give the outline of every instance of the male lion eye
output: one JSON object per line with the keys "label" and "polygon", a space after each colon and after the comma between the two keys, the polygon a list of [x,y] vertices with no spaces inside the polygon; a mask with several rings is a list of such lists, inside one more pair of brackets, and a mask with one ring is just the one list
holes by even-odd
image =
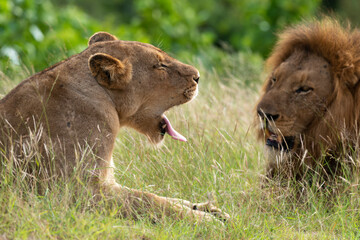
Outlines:
{"label": "male lion eye", "polygon": [[308,93],[314,89],[310,87],[302,86],[303,87],[299,87],[295,92],[299,94],[302,93],[303,94]]}
{"label": "male lion eye", "polygon": [[165,68],[169,67],[168,66],[162,63],[161,62],[160,66]]}

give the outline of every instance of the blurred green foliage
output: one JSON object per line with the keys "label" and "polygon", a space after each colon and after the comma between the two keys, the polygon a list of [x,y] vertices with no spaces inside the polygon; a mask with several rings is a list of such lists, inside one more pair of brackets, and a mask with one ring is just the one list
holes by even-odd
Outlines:
{"label": "blurred green foliage", "polygon": [[23,64],[34,67],[38,70],[47,66],[51,63],[64,57],[65,50],[69,50],[68,54],[70,55],[84,48],[86,43],[85,37],[91,33],[94,29],[94,21],[77,8],[69,7],[58,11],[50,2],[37,0],[0,0],[0,52],[1,60],[0,62],[2,69],[16,65]]}
{"label": "blurred green foliage", "polygon": [[360,22],[360,17],[359,13],[360,7],[360,1],[358,0],[337,0],[339,1],[334,1],[336,5],[335,4],[334,8],[329,8],[333,11],[336,10],[336,12],[340,17],[344,19],[349,20],[355,25],[353,26],[359,26]]}
{"label": "blurred green foliage", "polygon": [[[166,51],[172,52],[187,57],[208,49],[219,48],[229,52],[246,51],[256,52],[264,56],[268,54],[275,40],[275,32],[284,26],[315,14],[321,2],[320,0],[294,0],[290,1],[282,0],[206,0],[198,1],[184,0],[180,1],[164,0],[138,0],[134,1],[118,0],[97,1],[85,0],[70,1],[58,0],[54,4],[46,0],[0,0],[0,66],[2,70],[11,68],[15,65],[24,64],[32,67],[37,71],[68,56],[80,51],[86,47],[87,38],[97,31],[108,31],[121,39],[148,42],[160,47]],[[208,50],[213,53],[218,50]]]}
{"label": "blurred green foliage", "polygon": [[295,0],[291,1],[283,0],[203,0],[199,1],[185,0],[180,1],[164,0],[138,0],[134,1],[120,0],[107,0],[106,3],[97,2],[93,5],[87,0],[79,0],[75,1],[67,0],[68,4],[76,4],[98,19],[111,19],[116,23],[139,29],[145,32],[151,38],[152,42],[158,43],[167,48],[173,49],[184,48],[196,49],[213,45],[235,51],[249,49],[266,55],[274,41],[274,32],[286,25],[314,15],[322,0]]}

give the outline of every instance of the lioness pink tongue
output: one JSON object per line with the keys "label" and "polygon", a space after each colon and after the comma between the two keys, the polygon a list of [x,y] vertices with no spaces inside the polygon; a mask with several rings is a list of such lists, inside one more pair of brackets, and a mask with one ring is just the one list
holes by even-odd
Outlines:
{"label": "lioness pink tongue", "polygon": [[172,127],[170,122],[164,114],[163,116],[164,120],[166,124],[166,131],[173,139],[185,142],[188,140],[174,129]]}

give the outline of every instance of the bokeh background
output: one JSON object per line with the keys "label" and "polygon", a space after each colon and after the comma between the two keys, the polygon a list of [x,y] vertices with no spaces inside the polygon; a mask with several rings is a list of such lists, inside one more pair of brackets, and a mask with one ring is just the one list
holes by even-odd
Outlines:
{"label": "bokeh background", "polygon": [[[50,183],[45,193],[41,194],[24,180],[34,176],[26,176],[22,170],[18,172],[11,168],[13,162],[41,163],[36,140],[26,157],[16,156],[14,161],[1,161],[4,149],[0,149],[0,239],[201,239],[360,239],[360,168],[356,167],[351,177],[341,177],[332,184],[312,184],[293,187],[291,180],[286,187],[275,181],[264,186],[266,159],[263,153],[263,143],[257,141],[252,129],[254,108],[264,76],[263,65],[275,42],[277,32],[289,25],[326,14],[336,16],[342,21],[350,20],[355,28],[360,26],[360,0],[126,0],[0,0],[0,97],[5,95],[21,81],[32,74],[85,49],[89,36],[98,31],[108,31],[120,39],[147,42],[159,47],[181,61],[194,65],[201,73],[199,96],[190,103],[171,109],[166,113],[175,128],[189,140],[186,144],[166,138],[161,149],[150,148],[145,137],[128,128],[122,129],[115,143],[114,155],[115,175],[118,182],[126,186],[165,196],[185,199],[195,202],[209,201],[208,193],[214,193],[219,208],[229,213],[233,219],[223,229],[215,224],[193,225],[186,220],[174,221],[170,218],[163,219],[160,224],[155,224],[146,217],[136,222],[118,217],[118,206],[111,206],[105,201],[94,204],[85,184],[74,174],[72,181]],[[360,166],[358,152],[354,151],[355,166]]]}
{"label": "bokeh background", "polygon": [[232,54],[240,51],[254,54],[264,58],[268,55],[275,40],[275,33],[286,26],[302,20],[317,16],[323,13],[336,15],[343,19],[350,19],[355,25],[360,23],[360,2],[356,0],[246,0],[203,0],[199,1],[187,0],[176,1],[170,0],[108,0],[104,1],[90,0],[0,0],[0,69],[8,74],[18,66],[26,66],[33,71],[37,71],[84,49],[88,38],[96,31],[107,31],[115,35],[120,39],[147,42],[155,45],[183,60],[196,56],[203,59],[204,64],[216,63],[223,53]]}

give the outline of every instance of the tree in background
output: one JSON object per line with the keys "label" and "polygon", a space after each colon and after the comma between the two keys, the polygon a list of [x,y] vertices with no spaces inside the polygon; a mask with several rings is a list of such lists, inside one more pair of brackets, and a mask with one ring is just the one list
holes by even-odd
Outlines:
{"label": "tree in background", "polygon": [[322,5],[328,10],[326,11],[336,12],[340,17],[344,19],[349,20],[356,26],[360,24],[360,17],[359,13],[360,7],[360,1],[356,0],[323,0]]}
{"label": "tree in background", "polygon": [[204,46],[214,45],[237,51],[250,49],[264,55],[268,53],[274,41],[274,32],[286,25],[314,15],[318,9],[321,0],[244,0],[240,1],[236,0],[205,0],[199,1],[185,0],[181,1],[163,0],[138,0],[134,1],[120,0],[108,0],[104,3],[97,2],[90,5],[88,0],[79,0],[75,1],[67,0],[68,3],[76,4],[93,16],[102,20],[112,19],[114,24],[124,25],[144,30],[147,35],[151,36],[151,40],[162,44],[167,48],[174,49],[186,47],[188,49],[197,49]]}
{"label": "tree in background", "polygon": [[259,52],[263,57],[268,54],[275,40],[275,32],[286,25],[314,15],[320,4],[321,0],[295,0],[291,1],[281,0],[207,0],[197,1],[185,0],[181,1],[165,0],[138,0],[134,1],[116,0],[99,1],[91,0],[63,1],[57,0],[55,7],[49,0],[1,0],[0,5],[0,67],[3,71],[17,64],[34,67],[36,71],[67,56],[80,51],[86,47],[86,39],[97,31],[108,31],[125,40],[133,40],[151,43],[171,52],[195,55],[201,50],[219,48],[230,52],[245,51]]}
{"label": "tree in background", "polygon": [[51,63],[63,58],[67,51],[69,55],[79,51],[84,48],[84,38],[96,29],[96,24],[85,13],[78,9],[73,7],[68,7],[58,12],[50,2],[37,0],[6,0],[0,2],[0,64],[2,70],[8,67],[23,64],[34,67],[38,70],[47,66]]}

